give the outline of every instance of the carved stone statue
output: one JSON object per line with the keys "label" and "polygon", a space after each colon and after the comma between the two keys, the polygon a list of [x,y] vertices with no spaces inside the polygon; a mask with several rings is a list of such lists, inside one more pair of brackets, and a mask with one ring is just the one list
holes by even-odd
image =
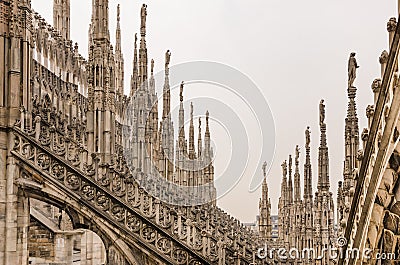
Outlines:
{"label": "carved stone statue", "polygon": [[137,42],[138,38],[137,37],[137,33],[135,33],[135,39],[134,44],[135,50],[137,47]]}
{"label": "carved stone statue", "polygon": [[374,111],[375,111],[374,105],[368,105],[366,109],[366,114],[367,118],[369,118],[373,116],[374,115]]}
{"label": "carved stone statue", "polygon": [[147,5],[145,4],[143,4],[141,10],[141,29],[142,33],[144,33],[146,28],[146,24],[147,10]]}
{"label": "carved stone statue", "polygon": [[354,87],[353,84],[356,77],[356,69],[360,67],[357,64],[356,57],[355,59],[356,52],[355,54],[354,52],[350,54],[350,57],[348,63],[348,87]]}
{"label": "carved stone statue", "polygon": [[266,176],[266,171],[267,163],[265,160],[262,167],[263,173],[263,175]]}
{"label": "carved stone statue", "polygon": [[154,59],[152,59],[151,62],[151,74],[153,74],[154,70]]}
{"label": "carved stone statue", "polygon": [[372,84],[371,87],[374,93],[376,93],[380,91],[381,85],[381,79],[375,79]]}
{"label": "carved stone statue", "polygon": [[391,17],[393,18],[390,18],[387,24],[387,28],[388,32],[392,32],[396,30],[397,25],[397,21],[395,17]]}
{"label": "carved stone statue", "polygon": [[287,161],[286,160],[281,164],[283,175],[284,176],[288,175],[287,174]]}
{"label": "carved stone statue", "polygon": [[120,21],[120,4],[118,4],[117,7],[117,21]]}
{"label": "carved stone statue", "polygon": [[310,127],[308,126],[305,132],[306,138],[306,145],[309,146],[310,144],[310,129],[309,131]]}
{"label": "carved stone statue", "polygon": [[323,98],[320,102],[319,108],[320,112],[320,125],[324,124],[325,116],[325,108],[324,101]]}
{"label": "carved stone statue", "polygon": [[296,145],[295,154],[295,163],[298,163],[299,161],[300,150],[298,145]]}
{"label": "carved stone statue", "polygon": [[35,95],[33,98],[33,105],[34,107],[38,107],[39,103],[38,95]]}
{"label": "carved stone statue", "polygon": [[387,51],[385,50],[381,53],[381,57],[380,55],[379,60],[380,64],[384,64],[387,63],[389,55]]}
{"label": "carved stone statue", "polygon": [[183,95],[184,81],[182,81],[180,87],[180,101],[183,102]]}
{"label": "carved stone statue", "polygon": [[168,68],[170,61],[171,54],[170,50],[167,50],[166,54],[165,55],[165,68]]}

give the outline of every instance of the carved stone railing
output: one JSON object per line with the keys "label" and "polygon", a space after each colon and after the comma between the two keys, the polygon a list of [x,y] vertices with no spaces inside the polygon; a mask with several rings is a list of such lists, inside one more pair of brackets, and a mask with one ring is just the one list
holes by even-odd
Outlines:
{"label": "carved stone railing", "polygon": [[76,141],[72,130],[61,130],[56,121],[54,125],[36,115],[32,127],[25,126],[22,130],[19,122],[15,127],[15,145],[12,152],[21,161],[45,173],[43,178],[81,197],[85,203],[131,237],[144,243],[149,250],[155,251],[167,261],[177,264],[239,264],[265,264],[256,255],[258,247],[263,246],[256,235],[248,230],[236,220],[215,206],[209,205],[190,207],[184,207],[172,206],[156,199],[147,193],[136,181],[137,176],[133,176],[126,167],[123,157],[119,157],[114,165],[101,164],[95,155],[91,156],[93,163],[88,164],[88,153],[81,142]]}

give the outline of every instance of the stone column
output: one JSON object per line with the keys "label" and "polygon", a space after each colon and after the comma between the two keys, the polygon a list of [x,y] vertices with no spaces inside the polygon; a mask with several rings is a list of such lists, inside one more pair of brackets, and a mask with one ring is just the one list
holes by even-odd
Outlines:
{"label": "stone column", "polygon": [[20,190],[20,192],[18,192],[17,207],[16,239],[18,241],[16,242],[17,250],[16,248],[17,262],[15,263],[9,263],[12,264],[28,264],[29,255],[28,250],[28,230],[30,217],[30,213],[29,198],[25,197]]}
{"label": "stone column", "polygon": [[106,110],[104,116],[104,124],[103,131],[100,131],[100,134],[104,134],[104,143],[102,153],[103,151],[105,155],[105,159],[104,162],[107,162],[105,163],[110,164],[111,160],[110,154],[111,152],[111,112],[108,110]]}
{"label": "stone column", "polygon": [[74,235],[72,234],[66,234],[65,237],[65,258],[64,263],[65,261],[67,265],[73,265],[73,243]]}
{"label": "stone column", "polygon": [[61,262],[65,261],[65,250],[66,246],[65,245],[65,241],[64,234],[60,233],[56,233],[58,234],[55,234],[54,243],[55,241],[54,252],[54,261],[57,262]]}
{"label": "stone column", "polygon": [[[19,192],[14,184],[14,179],[19,175],[19,171],[15,164],[15,159],[6,156],[7,151],[1,148],[0,153],[0,172],[2,172],[0,180],[0,237],[5,241],[0,247],[0,264],[3,265],[13,264],[24,265],[28,264],[28,255],[27,244],[29,220],[29,200]],[[6,137],[2,139],[8,139]]]}
{"label": "stone column", "polygon": [[87,163],[88,165],[92,165],[92,159],[91,154],[95,151],[94,148],[95,141],[94,137],[94,115],[93,111],[89,111],[87,114],[87,124],[86,131],[88,134],[88,140],[87,144],[88,156]]}
{"label": "stone column", "polygon": [[16,121],[21,118],[20,108],[28,109],[30,78],[31,57],[30,43],[29,16],[31,15],[30,4],[26,1],[18,1],[18,4],[14,4],[9,6],[2,1],[0,3],[0,17],[14,17],[17,13],[23,17],[27,17],[27,23],[23,24],[20,20],[16,19],[0,21],[0,31],[8,33],[0,35],[0,75],[4,76],[0,82],[0,131],[0,237],[3,241],[0,245],[0,265],[8,265],[13,264],[24,265],[28,264],[27,238],[27,234],[29,222],[29,200],[20,192],[15,184],[15,180],[19,175],[19,169],[15,163],[15,159],[11,156],[9,152],[14,146],[14,135],[7,130],[14,125]]}

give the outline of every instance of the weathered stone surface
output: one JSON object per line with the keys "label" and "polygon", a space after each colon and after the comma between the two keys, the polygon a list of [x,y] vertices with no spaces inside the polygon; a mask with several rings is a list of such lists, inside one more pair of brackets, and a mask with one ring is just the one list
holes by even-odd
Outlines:
{"label": "weathered stone surface", "polygon": [[391,204],[393,200],[394,196],[388,192],[386,188],[379,188],[377,194],[376,199],[375,201],[382,206],[387,209]]}
{"label": "weathered stone surface", "polygon": [[383,222],[385,229],[389,230],[395,234],[395,235],[399,235],[398,233],[400,218],[399,216],[388,211],[385,211],[385,214]]}
{"label": "weathered stone surface", "polygon": [[399,172],[400,162],[400,155],[396,152],[394,152],[391,156],[389,160],[389,164],[390,168],[392,168],[395,172]]}
{"label": "weathered stone surface", "polygon": [[395,249],[397,243],[397,239],[392,231],[385,229],[382,236],[383,242],[382,252],[385,253],[393,253]]}
{"label": "weathered stone surface", "polygon": [[387,192],[392,193],[393,193],[393,189],[396,182],[398,178],[398,175],[395,170],[390,169],[386,169],[384,173],[381,181],[380,188],[385,189],[386,189]]}

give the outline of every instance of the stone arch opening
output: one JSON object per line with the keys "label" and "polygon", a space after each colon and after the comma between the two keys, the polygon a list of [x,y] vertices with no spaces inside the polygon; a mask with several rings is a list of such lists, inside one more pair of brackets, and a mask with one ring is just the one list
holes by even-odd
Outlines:
{"label": "stone arch opening", "polygon": [[32,198],[30,200],[30,219],[28,237],[29,264],[74,264],[97,265],[106,264],[107,259],[106,254],[106,246],[101,237],[94,231],[82,227],[84,226],[75,224],[75,214],[67,212],[62,209],[47,202]]}
{"label": "stone arch opening", "polygon": [[[70,220],[69,227],[75,230],[87,230],[92,232],[101,238],[103,244],[105,249],[105,263],[92,263],[97,265],[101,265],[105,264],[110,265],[133,265],[146,264],[143,262],[138,262],[138,259],[142,261],[142,255],[147,255],[144,253],[138,252],[125,242],[99,219],[95,215],[95,214],[79,206],[79,202],[74,201],[66,194],[59,190],[49,189],[45,191],[44,190],[25,186],[21,191],[24,197],[28,197],[31,205],[34,200],[38,201],[41,203],[48,204],[62,210],[68,218]],[[40,263],[41,265],[47,263]],[[88,265],[92,265],[90,262]]]}

